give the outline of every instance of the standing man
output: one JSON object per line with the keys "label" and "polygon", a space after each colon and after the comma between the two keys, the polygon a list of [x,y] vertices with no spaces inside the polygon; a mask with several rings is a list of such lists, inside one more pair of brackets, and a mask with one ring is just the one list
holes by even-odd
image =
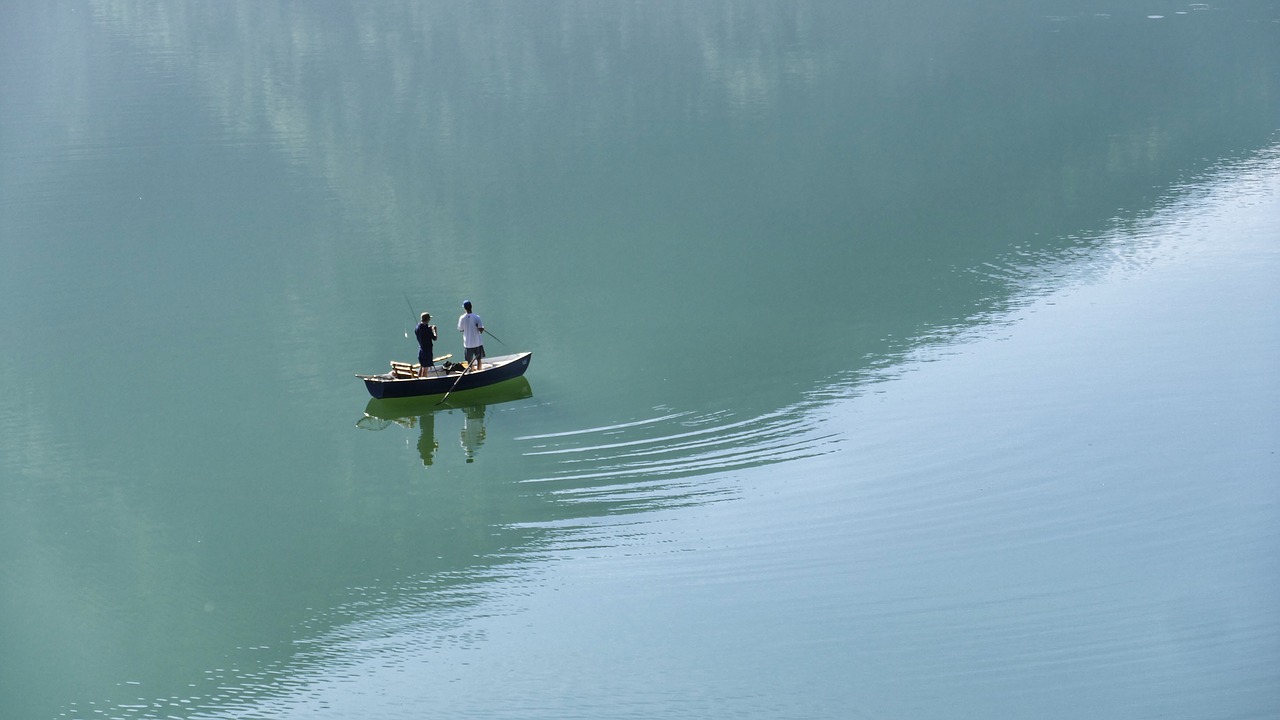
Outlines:
{"label": "standing man", "polygon": [[458,319],[458,330],[463,333],[463,341],[465,352],[465,359],[469,368],[474,357],[476,371],[482,369],[482,359],[485,355],[482,336],[484,329],[483,322],[478,314],[472,313],[472,305],[469,300],[463,302],[464,314]]}
{"label": "standing man", "polygon": [[431,314],[424,311],[421,315],[421,321],[415,328],[414,332],[420,347],[418,355],[419,365],[419,377],[426,377],[429,368],[434,365],[433,352],[433,343],[438,337],[436,326],[429,324]]}

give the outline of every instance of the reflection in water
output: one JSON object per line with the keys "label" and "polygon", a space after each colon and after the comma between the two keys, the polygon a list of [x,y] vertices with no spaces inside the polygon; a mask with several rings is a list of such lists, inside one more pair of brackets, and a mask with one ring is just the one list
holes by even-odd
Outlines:
{"label": "reflection in water", "polygon": [[477,405],[464,408],[464,423],[460,435],[460,442],[466,456],[466,462],[473,462],[476,454],[485,439],[485,429],[484,422],[486,405]]}
{"label": "reflection in water", "polygon": [[[593,276],[578,265],[604,259],[630,269],[607,289],[643,293],[650,287],[708,288],[705,297],[683,297],[724,316],[705,342],[733,353],[757,352],[748,327],[734,327],[734,311],[771,313],[773,303],[749,307],[760,288],[803,287],[812,305],[849,310],[828,316],[821,338],[809,338],[773,315],[779,346],[819,342],[796,361],[815,376],[827,377],[841,351],[876,352],[875,339],[916,329],[903,323],[951,326],[983,311],[1004,291],[997,279],[952,274],[1024,245],[1060,251],[1068,234],[1150,201],[1146,192],[1216,153],[1217,146],[1239,149],[1230,131],[1256,131],[1274,115],[1271,77],[1238,72],[1249,59],[1209,51],[1227,35],[1202,12],[1177,28],[1215,34],[1186,45],[1153,28],[1134,28],[1124,44],[1110,41],[1121,18],[1105,21],[1074,6],[1051,22],[1010,2],[975,8],[967,4],[755,3],[552,4],[548,6],[340,2],[318,10],[254,1],[166,5],[164,12],[142,12],[134,2],[96,0],[93,17],[166,74],[192,86],[230,145],[264,144],[326,188],[354,227],[375,229],[364,249],[398,258],[405,267],[432,266],[439,277],[466,276],[476,257],[504,257],[508,282],[523,281],[530,254],[570,256],[519,290],[530,308],[556,307],[564,284]],[[306,248],[325,285],[341,286],[347,268],[341,243]],[[291,327],[305,327],[311,317],[302,272],[284,277]],[[649,298],[655,325],[680,310],[673,293]],[[307,357],[324,355],[323,333],[304,333]],[[898,307],[882,314],[861,311],[887,298]],[[689,372],[690,382],[704,388],[719,376]],[[616,320],[615,309],[602,302],[602,319]],[[806,254],[791,249],[796,237],[805,237]],[[498,238],[521,237],[511,248]]]}
{"label": "reflection in water", "polygon": [[434,455],[439,446],[435,436],[435,413],[427,413],[419,417],[419,426],[420,434],[417,447],[424,466],[430,466],[434,461]]}
{"label": "reflection in water", "polygon": [[461,410],[463,419],[460,435],[460,444],[466,463],[474,462],[477,452],[486,439],[485,417],[488,406],[530,398],[533,394],[531,386],[524,376],[492,386],[450,394],[443,402],[439,396],[386,400],[373,399],[368,402],[364,416],[355,424],[362,429],[380,431],[394,424],[406,428],[419,428],[417,446],[423,465],[429,467],[435,463],[440,444],[436,433],[437,415],[443,411],[451,415],[453,410]]}

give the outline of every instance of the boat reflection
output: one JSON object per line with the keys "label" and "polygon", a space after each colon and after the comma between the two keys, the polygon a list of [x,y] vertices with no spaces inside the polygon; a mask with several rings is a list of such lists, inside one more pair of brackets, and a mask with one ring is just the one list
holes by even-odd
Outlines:
{"label": "boat reflection", "polygon": [[473,462],[478,451],[485,441],[485,419],[487,408],[491,405],[531,398],[533,393],[528,380],[522,376],[496,385],[451,394],[442,400],[441,396],[393,399],[371,399],[366,406],[363,417],[355,423],[357,427],[367,430],[380,431],[393,424],[406,428],[419,430],[418,450],[424,466],[431,466],[435,461],[440,444],[436,436],[436,418],[439,411],[462,410],[463,424],[458,438],[467,463]]}
{"label": "boat reflection", "polygon": [[484,416],[487,405],[476,405],[464,408],[464,423],[460,435],[460,442],[466,457],[466,462],[471,463],[485,438]]}

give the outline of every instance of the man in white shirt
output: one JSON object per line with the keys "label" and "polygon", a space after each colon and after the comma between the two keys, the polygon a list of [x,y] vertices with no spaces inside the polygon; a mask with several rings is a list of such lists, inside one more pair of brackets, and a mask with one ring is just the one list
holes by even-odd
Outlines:
{"label": "man in white shirt", "polygon": [[463,333],[463,341],[465,353],[465,360],[468,364],[468,369],[471,369],[471,363],[474,357],[476,371],[482,370],[482,359],[484,355],[484,351],[482,335],[484,331],[483,322],[478,314],[472,313],[472,305],[469,300],[463,302],[464,314],[458,319],[458,330]]}

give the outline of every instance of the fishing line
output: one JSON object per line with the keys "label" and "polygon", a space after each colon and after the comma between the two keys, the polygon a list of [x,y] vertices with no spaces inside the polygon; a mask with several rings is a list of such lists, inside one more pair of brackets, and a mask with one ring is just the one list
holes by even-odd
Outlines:
{"label": "fishing line", "polygon": [[[406,301],[406,303],[415,319],[419,317],[413,307],[406,293],[404,293],[404,298]],[[407,329],[404,334],[405,338],[409,338],[409,334]]]}

